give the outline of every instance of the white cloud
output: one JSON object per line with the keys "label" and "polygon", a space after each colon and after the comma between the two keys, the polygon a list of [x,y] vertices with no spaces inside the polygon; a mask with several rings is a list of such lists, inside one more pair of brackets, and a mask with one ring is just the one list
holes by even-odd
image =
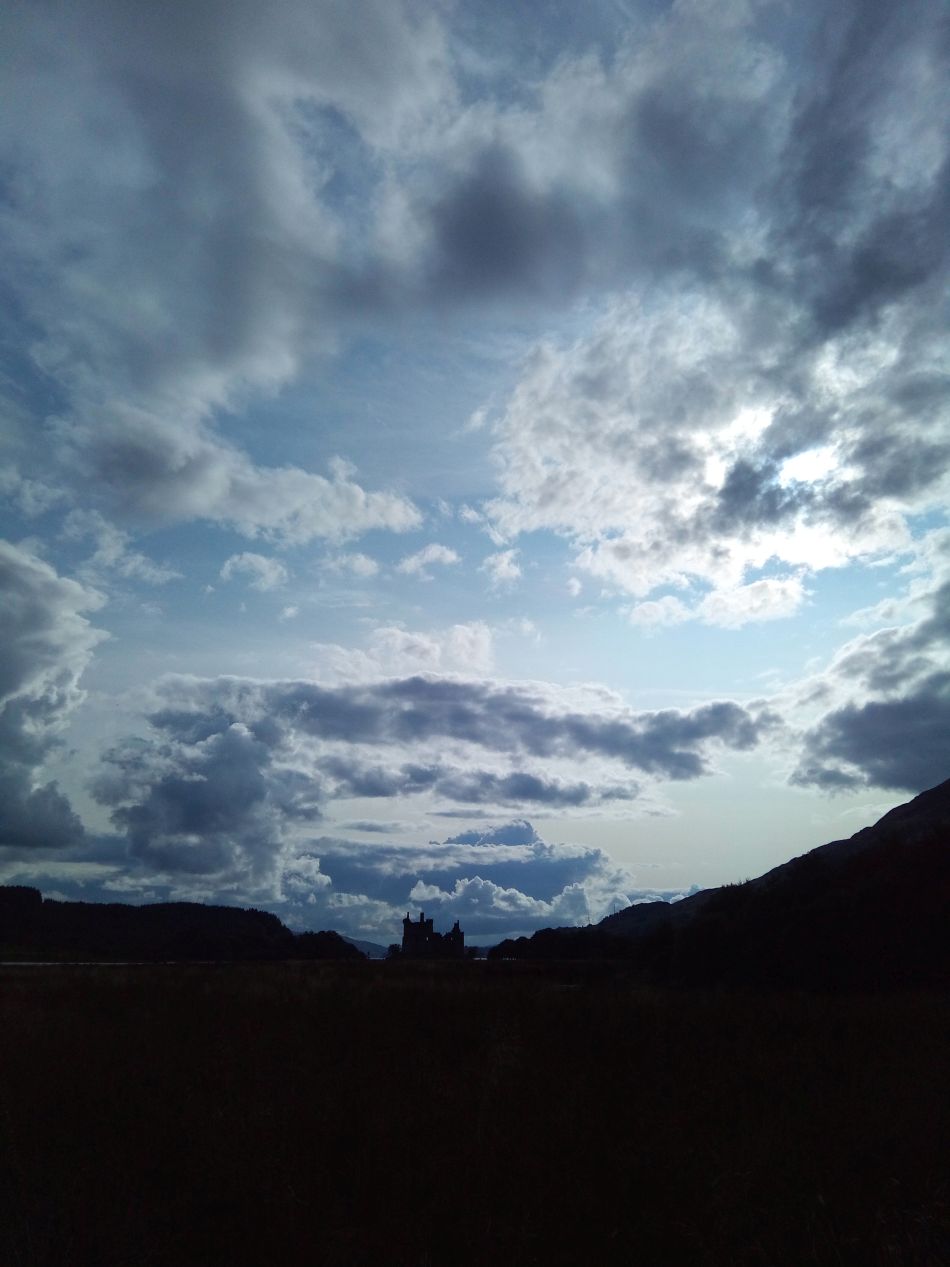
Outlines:
{"label": "white cloud", "polygon": [[[782,380],[768,367],[782,352],[781,341],[754,327],[757,297],[739,305],[705,294],[679,292],[642,307],[634,301],[615,304],[597,331],[568,345],[540,344],[528,362],[495,431],[502,494],[487,506],[497,528],[507,536],[549,528],[576,543],[575,565],[641,599],[661,586],[696,582],[743,594],[733,601],[712,599],[700,613],[722,623],[727,608],[768,609],[776,616],[796,610],[797,580],[743,590],[748,573],[774,560],[811,571],[880,557],[909,546],[906,516],[942,499],[941,469],[914,471],[908,484],[891,445],[872,447],[857,442],[855,423],[880,388],[880,367],[867,360],[867,341],[831,338],[822,354],[801,358]],[[828,443],[796,448],[783,418],[821,408]],[[889,407],[896,432],[929,444],[928,424],[896,405]],[[822,376],[822,356],[829,351],[851,371],[830,382]],[[894,482],[894,496],[872,495],[882,479]]]}
{"label": "white cloud", "polygon": [[730,589],[715,590],[705,596],[698,605],[697,614],[708,624],[735,629],[751,622],[767,621],[789,617],[799,610],[806,597],[806,591],[800,577],[767,578]]}
{"label": "white cloud", "polygon": [[117,513],[143,515],[158,522],[200,519],[224,522],[246,537],[301,544],[318,537],[341,541],[377,528],[403,532],[422,522],[416,508],[404,497],[382,492],[368,492],[352,480],[350,468],[335,467],[330,479],[295,467],[266,467],[254,465],[244,453],[223,441],[200,421],[188,427],[181,418],[172,423],[152,411],[122,406],[99,418],[94,427],[78,421],[60,426],[61,454],[74,473],[107,497]]}
{"label": "white cloud", "polygon": [[490,673],[494,664],[494,636],[492,628],[483,621],[456,624],[444,629],[410,631],[398,626],[379,626],[370,633],[364,648],[347,648],[331,644],[317,644],[314,648],[318,673],[345,680],[368,680],[379,677],[419,672],[458,672],[468,674]]}
{"label": "white cloud", "polygon": [[517,549],[509,549],[486,556],[479,570],[484,571],[489,575],[492,586],[496,588],[501,588],[513,585],[522,575],[522,570],[517,560],[519,552]]}
{"label": "white cloud", "polygon": [[63,534],[67,539],[78,540],[92,537],[96,545],[95,553],[83,564],[83,574],[93,581],[101,580],[103,573],[113,572],[127,579],[139,580],[152,585],[161,585],[180,578],[182,574],[167,564],[158,564],[140,552],[130,549],[130,535],[109,522],[99,512],[86,510],[73,510],[65,517]]}
{"label": "white cloud", "polygon": [[4,644],[0,670],[0,847],[17,849],[58,848],[79,842],[83,827],[55,783],[43,781],[43,763],[85,695],[78,683],[96,647],[108,635],[91,625],[85,614],[102,606],[104,599],[98,592],[58,575],[50,565],[19,547],[0,541],[0,604],[4,617]]}
{"label": "white cloud", "polygon": [[397,564],[397,571],[404,574],[416,576],[419,580],[432,580],[431,574],[427,570],[429,566],[435,564],[447,566],[459,563],[462,559],[454,549],[438,543],[431,543],[414,554],[405,557]]}
{"label": "white cloud", "polygon": [[679,599],[671,595],[666,595],[658,599],[645,601],[634,606],[627,613],[632,624],[650,627],[658,627],[679,624],[692,619],[693,612]]}
{"label": "white cloud", "polygon": [[358,552],[346,552],[337,554],[326,559],[323,564],[328,570],[338,572],[348,572],[359,578],[368,578],[376,575],[379,571],[379,565],[374,559],[364,553]]}
{"label": "white cloud", "polygon": [[287,568],[277,560],[251,552],[245,552],[229,557],[222,566],[219,575],[222,580],[228,581],[239,575],[247,576],[249,587],[258,591],[268,591],[285,585],[289,579]]}

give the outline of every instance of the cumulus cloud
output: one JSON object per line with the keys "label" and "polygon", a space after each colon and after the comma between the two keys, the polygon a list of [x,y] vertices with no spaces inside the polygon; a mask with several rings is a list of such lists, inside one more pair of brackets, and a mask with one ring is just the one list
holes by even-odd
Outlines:
{"label": "cumulus cloud", "polygon": [[665,595],[660,598],[639,603],[629,609],[628,616],[632,624],[652,628],[680,624],[692,618],[692,612],[680,599],[672,595]]}
{"label": "cumulus cloud", "polygon": [[104,598],[94,590],[58,575],[48,564],[21,548],[0,540],[0,606],[3,610],[4,648],[0,663],[0,847],[18,849],[68,846],[82,840],[83,826],[55,782],[43,782],[42,764],[85,695],[78,684],[97,644],[107,636],[91,624],[85,614],[101,606]]}
{"label": "cumulus cloud", "polygon": [[539,899],[514,888],[507,888],[477,875],[456,879],[452,888],[446,891],[437,886],[418,881],[409,894],[412,904],[424,904],[431,914],[436,912],[445,922],[458,919],[476,934],[496,931],[501,928],[534,929],[546,926],[574,926],[589,920],[589,905],[584,888],[580,885],[569,885],[550,901]]}
{"label": "cumulus cloud", "polygon": [[488,555],[480,566],[480,570],[484,571],[489,575],[492,586],[498,588],[512,585],[522,577],[522,569],[517,560],[519,552],[513,548]]}
{"label": "cumulus cloud", "polygon": [[424,906],[439,927],[460,919],[467,934],[490,938],[529,932],[553,922],[579,924],[638,899],[644,893],[631,873],[616,865],[602,850],[587,845],[547,843],[525,819],[486,829],[481,840],[475,832],[420,846],[381,841],[370,844],[332,837],[315,838],[309,847],[320,857],[322,873],[332,877],[333,885],[343,892],[361,893],[380,904],[376,914],[389,919],[390,937],[407,908]]}
{"label": "cumulus cloud", "polygon": [[[243,879],[257,885],[276,884],[282,859],[305,824],[322,815],[326,802],[343,797],[427,796],[451,805],[543,805],[564,810],[635,798],[639,789],[630,772],[673,780],[694,779],[707,771],[710,745],[747,751],[772,729],[773,717],[728,703],[707,704],[688,712],[633,713],[591,692],[588,711],[566,709],[557,692],[493,682],[417,676],[327,687],[306,681],[262,682],[245,679],[167,679],[160,689],[160,706],[149,715],[151,737],[126,741],[109,751],[91,790],[127,837],[133,856],[160,872]],[[588,778],[565,778],[561,770],[587,762],[592,772]]]}
{"label": "cumulus cloud", "polygon": [[748,623],[766,621],[787,617],[795,613],[804,601],[806,594],[801,578],[797,577],[765,578],[730,589],[718,589],[705,596],[698,606],[698,612],[707,623],[728,628],[738,628]]}
{"label": "cumulus cloud", "polygon": [[432,576],[428,569],[432,564],[447,565],[458,564],[462,560],[455,550],[439,543],[430,543],[419,551],[402,559],[397,566],[397,571],[407,575],[415,576],[421,580],[431,580]]}
{"label": "cumulus cloud", "polygon": [[[546,528],[573,542],[577,566],[641,600],[663,586],[697,584],[715,592],[694,610],[699,619],[730,625],[796,610],[800,572],[882,557],[909,543],[908,517],[948,500],[947,366],[940,314],[948,260],[947,139],[932,125],[949,104],[934,10],[923,2],[900,9],[855,5],[800,10],[811,41],[807,57],[798,62],[749,11],[676,6],[608,68],[593,60],[561,74],[561,109],[570,100],[582,118],[597,110],[616,127],[589,128],[585,178],[628,217],[625,265],[641,279],[638,296],[609,303],[600,327],[575,339],[538,342],[494,427],[501,494],[485,507],[497,532],[509,538]],[[771,560],[795,572],[765,585],[749,576]],[[542,218],[527,250],[561,250]],[[509,191],[498,199],[510,218],[532,225]],[[521,177],[525,189],[553,180],[550,151],[546,169]],[[674,614],[668,605],[635,609],[646,622]],[[611,146],[618,135],[628,145],[625,168]],[[579,210],[562,221],[568,235],[584,222]],[[515,178],[497,175],[499,190]]]}
{"label": "cumulus cloud", "polygon": [[349,573],[358,578],[368,578],[376,575],[379,570],[379,565],[373,558],[361,552],[341,552],[327,558],[322,565],[333,572]]}
{"label": "cumulus cloud", "polygon": [[[575,566],[642,600],[660,587],[700,585],[715,592],[695,609],[699,619],[728,624],[794,612],[804,595],[800,573],[888,555],[910,543],[905,516],[940,501],[947,466],[932,454],[933,466],[882,496],[877,492],[879,451],[858,443],[858,421],[886,387],[895,394],[887,408],[893,430],[907,450],[926,441],[936,424],[906,403],[902,385],[906,364],[891,376],[872,355],[877,333],[849,337],[787,365],[788,382],[777,380],[774,360],[784,354],[785,327],[764,347],[765,334],[744,327],[754,321],[754,302],[739,306],[722,298],[696,294],[655,301],[648,310],[632,303],[615,308],[599,330],[569,346],[545,345],[536,350],[495,431],[502,495],[489,505],[498,530],[510,536],[548,528],[576,543]],[[790,455],[789,419],[806,412],[833,439],[839,456],[834,470],[813,481],[781,482],[782,463]],[[796,570],[792,576],[747,581],[749,574],[775,560]],[[639,613],[648,619],[673,613],[668,604]]]}
{"label": "cumulus cloud", "polygon": [[211,878],[219,888],[237,884],[247,891],[279,892],[283,843],[289,825],[319,819],[320,785],[309,772],[286,760],[275,761],[272,736],[266,726],[252,728],[238,722],[223,724],[208,723],[189,737],[189,742],[130,740],[105,753],[104,768],[91,787],[97,801],[110,808],[113,824],[126,835],[132,857],[158,875],[183,875]]}
{"label": "cumulus cloud", "polygon": [[[286,584],[290,576],[286,567],[276,559],[251,552],[245,552],[228,557],[218,574],[226,582],[239,575],[247,576],[249,587],[262,592],[278,588]],[[296,614],[296,608],[291,614]]]}
{"label": "cumulus cloud", "polygon": [[494,662],[494,630],[483,620],[456,624],[443,629],[407,630],[400,626],[381,625],[370,631],[363,648],[344,647],[334,644],[314,644],[313,652],[322,677],[365,680],[388,676],[403,676],[416,672],[455,672],[469,674],[490,673]]}

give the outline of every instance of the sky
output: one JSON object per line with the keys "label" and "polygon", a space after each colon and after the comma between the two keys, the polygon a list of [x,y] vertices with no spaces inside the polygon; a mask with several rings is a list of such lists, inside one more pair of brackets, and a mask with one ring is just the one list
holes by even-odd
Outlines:
{"label": "sky", "polygon": [[269,908],[295,929],[326,928],[388,944],[408,908],[483,943],[758,874],[827,840],[845,837],[950,773],[950,358],[948,354],[950,15],[942,0],[593,0],[585,4],[367,0],[196,0],[173,6],[113,0],[11,0],[0,18],[0,392],[0,882],[36,884],[47,896],[98,901],[203,900]]}

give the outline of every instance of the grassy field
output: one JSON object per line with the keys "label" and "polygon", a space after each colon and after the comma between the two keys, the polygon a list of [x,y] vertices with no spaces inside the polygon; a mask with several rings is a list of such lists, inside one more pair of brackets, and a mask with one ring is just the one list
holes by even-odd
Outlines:
{"label": "grassy field", "polygon": [[931,994],[832,998],[655,992],[608,964],[340,964],[0,969],[0,1264],[50,1267],[218,1264],[371,1264],[375,1267],[450,1267],[454,1264],[788,1264],[933,1265],[950,1264],[950,998]]}

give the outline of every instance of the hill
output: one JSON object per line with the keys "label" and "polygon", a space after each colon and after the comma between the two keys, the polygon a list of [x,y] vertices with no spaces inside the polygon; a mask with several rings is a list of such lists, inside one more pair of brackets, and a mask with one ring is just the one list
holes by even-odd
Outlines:
{"label": "hill", "polygon": [[799,988],[867,988],[950,983],[950,784],[949,780],[886,814],[879,822],[847,839],[827,843],[748,882],[704,891],[675,904],[650,903],[633,906],[609,916],[591,929],[550,930],[494,948],[495,957],[576,958],[601,955],[633,961],[658,981],[694,985],[748,985]]}
{"label": "hill", "polygon": [[174,960],[258,961],[291,959],[362,958],[361,952],[333,932],[294,934],[271,912],[183,902],[142,905],[70,902],[44,899],[38,890],[23,886],[0,886],[0,958],[24,959],[169,961]]}

